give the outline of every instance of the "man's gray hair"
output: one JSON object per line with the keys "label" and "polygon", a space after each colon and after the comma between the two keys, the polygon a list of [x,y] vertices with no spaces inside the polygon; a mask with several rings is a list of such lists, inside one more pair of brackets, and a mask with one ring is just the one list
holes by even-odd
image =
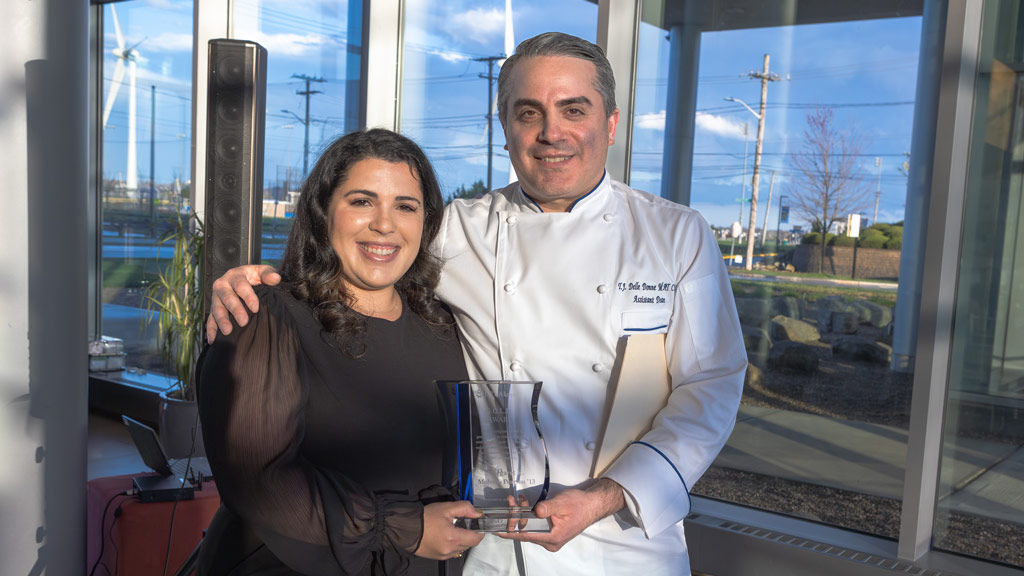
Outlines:
{"label": "man's gray hair", "polygon": [[535,57],[548,56],[560,56],[578,58],[592,62],[596,69],[594,88],[601,95],[606,114],[609,118],[616,109],[615,96],[615,82],[611,66],[602,48],[590,42],[578,37],[558,32],[548,32],[529,38],[518,45],[514,54],[505,61],[500,70],[498,81],[498,111],[499,119],[504,122],[511,90],[510,79],[513,69],[519,61]]}

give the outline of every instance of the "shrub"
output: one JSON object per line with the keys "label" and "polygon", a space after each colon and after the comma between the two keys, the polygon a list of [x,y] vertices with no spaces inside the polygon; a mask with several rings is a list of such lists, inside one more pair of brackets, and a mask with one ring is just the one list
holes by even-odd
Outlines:
{"label": "shrub", "polygon": [[[800,243],[805,244],[820,245],[821,243],[821,234],[817,232],[811,232],[804,236]],[[832,243],[831,242],[835,236],[835,235],[830,232],[826,237],[826,244]]]}
{"label": "shrub", "polygon": [[892,237],[884,244],[883,248],[889,250],[900,250],[902,246],[902,239],[901,235],[896,237]]}
{"label": "shrub", "polygon": [[843,235],[837,236],[831,241],[831,245],[838,247],[853,247],[856,241],[854,237]]}
{"label": "shrub", "polygon": [[884,223],[876,223],[871,226],[865,229],[864,232],[866,233],[870,230],[875,230],[887,236],[891,235],[890,230],[894,227],[890,224]]}
{"label": "shrub", "polygon": [[876,248],[874,249],[882,248],[888,240],[884,235],[879,233],[875,234],[866,234],[860,238],[858,245],[863,248]]}
{"label": "shrub", "polygon": [[888,234],[889,238],[902,238],[903,232],[903,226],[892,226]]}

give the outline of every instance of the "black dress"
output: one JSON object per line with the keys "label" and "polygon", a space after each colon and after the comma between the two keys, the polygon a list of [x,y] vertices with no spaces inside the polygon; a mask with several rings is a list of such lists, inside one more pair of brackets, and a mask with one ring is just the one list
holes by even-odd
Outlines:
{"label": "black dress", "polygon": [[366,354],[358,359],[345,355],[312,315],[310,307],[279,288],[257,287],[261,307],[245,327],[235,327],[229,336],[220,335],[199,361],[199,403],[205,445],[223,504],[207,532],[201,549],[198,573],[203,576],[267,574],[352,575],[400,574],[408,563],[408,574],[435,576],[439,563],[412,556],[421,541],[424,505],[438,499],[441,470],[442,427],[433,379],[465,379],[466,371],[460,345],[453,328],[442,334],[406,307],[396,322],[367,317]]}

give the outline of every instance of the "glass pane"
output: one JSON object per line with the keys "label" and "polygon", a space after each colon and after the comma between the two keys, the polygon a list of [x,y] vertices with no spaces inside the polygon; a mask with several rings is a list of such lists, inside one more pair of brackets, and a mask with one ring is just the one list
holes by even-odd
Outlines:
{"label": "glass pane", "polygon": [[648,23],[646,13],[640,24],[638,47],[636,88],[634,102],[633,135],[629,183],[634,188],[647,191],[657,195],[662,192],[662,162],[664,151],[665,125],[669,67],[669,44],[667,31],[661,28],[660,16],[655,23]]}
{"label": "glass pane", "polygon": [[359,128],[361,66],[363,47],[362,16],[363,4],[362,0],[317,0],[302,2],[287,0],[234,0],[234,38],[256,41],[268,50],[264,169],[264,202],[262,232],[262,255],[264,263],[277,265],[282,258],[300,186],[325,146],[341,135]]}
{"label": "glass pane", "polygon": [[495,110],[496,82],[502,59],[518,42],[543,32],[562,31],[596,42],[597,4],[584,0],[510,0],[506,3],[499,0],[437,2],[428,0],[411,0],[406,3],[403,57],[401,131],[422,145],[437,171],[445,198],[456,194],[470,197],[509,184],[509,160],[504,148],[504,136]]}
{"label": "glass pane", "polygon": [[170,251],[157,249],[155,241],[173,225],[176,214],[189,212],[190,174],[193,3],[128,1],[103,6],[104,51],[102,57],[103,96],[102,123],[103,291],[102,334],[124,339],[128,364],[146,369],[162,369],[156,350],[156,325],[143,323],[141,292],[148,275],[153,274]]}
{"label": "glass pane", "polygon": [[936,547],[1024,567],[1024,549],[1019,544],[1024,538],[1024,449],[1024,305],[1024,180],[1021,169],[1024,155],[1024,12],[1018,2],[986,2],[980,68],[977,87],[963,230],[943,455],[934,537]]}
{"label": "glass pane", "polygon": [[[915,17],[795,25],[784,14],[755,28],[700,31],[696,107],[685,112],[695,124],[690,201],[717,231],[720,249],[728,265],[751,364],[734,433],[718,460],[692,491],[697,494],[891,538],[898,536],[907,442],[912,376],[891,369],[893,311],[896,301],[907,181],[903,164],[910,147],[921,20]],[[661,170],[674,162],[661,152],[666,140],[679,137],[666,122],[666,109],[680,97],[671,93],[669,55],[682,30],[646,17],[641,36],[632,174],[634,186],[661,193]],[[751,202],[764,77],[767,87],[757,201]],[[829,233],[822,261],[821,229]],[[851,214],[861,219],[859,228],[848,224]],[[692,73],[692,64],[681,62],[681,72]]]}

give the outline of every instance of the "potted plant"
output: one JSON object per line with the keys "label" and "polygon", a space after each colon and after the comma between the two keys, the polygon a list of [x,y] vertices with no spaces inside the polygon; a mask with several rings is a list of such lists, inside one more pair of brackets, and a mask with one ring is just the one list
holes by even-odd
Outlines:
{"label": "potted plant", "polygon": [[159,429],[162,443],[170,458],[186,458],[193,447],[193,428],[195,428],[194,455],[205,455],[197,417],[195,363],[202,345],[203,323],[203,294],[201,268],[203,257],[204,238],[202,221],[194,214],[184,217],[178,212],[173,228],[157,241],[158,249],[170,245],[173,249],[172,257],[145,288],[144,299],[147,313],[144,317],[145,322],[157,321],[157,340],[160,355],[165,365],[174,369],[175,383],[161,394],[161,403],[159,411]]}

